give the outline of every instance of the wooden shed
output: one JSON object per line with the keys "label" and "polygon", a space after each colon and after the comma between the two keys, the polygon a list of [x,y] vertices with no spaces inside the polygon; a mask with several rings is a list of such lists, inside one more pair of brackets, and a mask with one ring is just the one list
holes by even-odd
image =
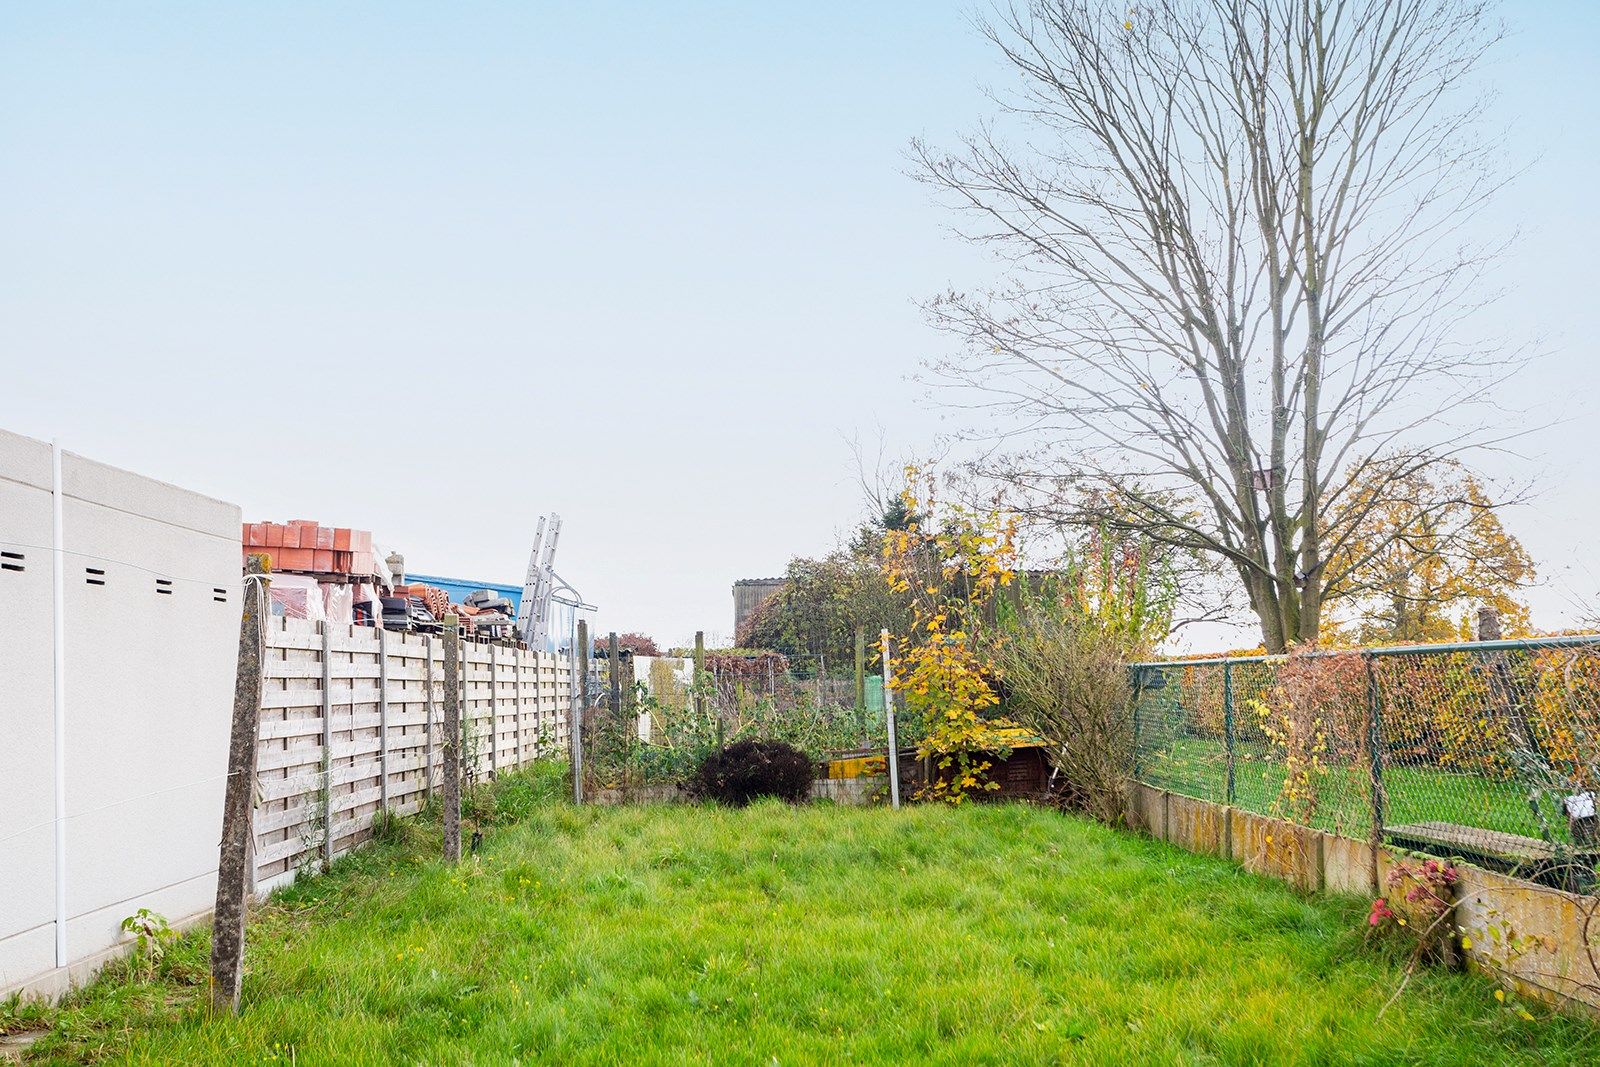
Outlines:
{"label": "wooden shed", "polygon": [[[1047,745],[1043,739],[1006,720],[999,720],[992,724],[991,732],[999,743],[994,751],[979,752],[975,755],[992,763],[985,776],[1000,786],[997,790],[985,790],[973,795],[993,799],[1040,799],[1048,794],[1051,769],[1046,753]],[[924,764],[929,780],[947,775],[936,767],[931,756]],[[1003,757],[998,754],[1002,747],[1009,753]]]}

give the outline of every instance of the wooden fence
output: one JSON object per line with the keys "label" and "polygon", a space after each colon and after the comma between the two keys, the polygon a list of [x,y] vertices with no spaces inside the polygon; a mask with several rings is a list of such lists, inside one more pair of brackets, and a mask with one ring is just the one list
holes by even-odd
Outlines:
{"label": "wooden fence", "polygon": [[[444,643],[441,637],[391,633],[378,629],[273,618],[268,624],[257,771],[258,805],[255,817],[255,878],[258,889],[287,880],[300,868],[326,862],[368,840],[375,815],[384,809],[407,815],[419,809],[442,778]],[[543,755],[566,752],[571,689],[568,657],[464,640],[461,644],[461,701],[464,777],[479,781]]]}

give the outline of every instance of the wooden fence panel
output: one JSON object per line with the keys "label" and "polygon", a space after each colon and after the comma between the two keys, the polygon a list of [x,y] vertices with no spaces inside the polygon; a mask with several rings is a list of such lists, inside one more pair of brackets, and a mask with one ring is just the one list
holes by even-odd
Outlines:
{"label": "wooden fence panel", "polygon": [[[255,874],[258,886],[276,884],[358,846],[371,837],[373,819],[384,806],[398,813],[416,812],[439,784],[442,768],[443,643],[436,637],[381,632],[367,627],[333,626],[324,634],[319,624],[274,617],[267,626],[255,820]],[[567,658],[474,641],[462,642],[462,710],[469,745],[463,763],[471,781],[520,767],[538,756],[564,753],[570,695]]]}

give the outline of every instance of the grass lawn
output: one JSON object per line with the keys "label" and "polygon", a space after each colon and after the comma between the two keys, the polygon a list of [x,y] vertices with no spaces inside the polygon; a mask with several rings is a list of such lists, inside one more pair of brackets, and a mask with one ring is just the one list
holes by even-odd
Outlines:
{"label": "grass lawn", "polygon": [[[1391,826],[1434,820],[1537,838],[1543,835],[1528,805],[1524,788],[1516,782],[1495,780],[1469,773],[1452,773],[1433,768],[1385,767],[1384,782],[1388,805],[1384,824]],[[1140,779],[1153,785],[1203,799],[1225,802],[1226,756],[1222,742],[1196,738],[1176,738],[1141,752]],[[1319,808],[1312,822],[1320,828],[1364,839],[1370,835],[1371,787],[1368,767],[1332,764],[1318,777]],[[1261,760],[1262,746],[1242,745],[1235,772],[1235,804],[1248,810],[1269,815],[1284,783],[1283,764]],[[1566,816],[1557,810],[1554,799],[1546,798],[1546,819],[1557,840],[1571,844]]]}
{"label": "grass lawn", "polygon": [[156,979],[143,981],[121,966],[56,1012],[17,1004],[0,1007],[0,1030],[50,1024],[32,1055],[57,1061],[301,1063],[943,1063],[1591,1063],[1600,1061],[1600,1029],[1509,998],[1501,1004],[1481,977],[1421,972],[1381,1019],[1376,1016],[1402,975],[1396,953],[1362,945],[1363,901],[1311,900],[1224,863],[1038,808],[1009,805],[891,810],[761,805],[742,811],[687,807],[579,808],[532,796],[526,779],[504,791],[519,820],[490,831],[481,853],[450,870],[436,860],[436,830],[419,824],[278,895],[252,922],[242,1017],[213,1021],[204,1017],[206,936],[191,936],[171,949]]}

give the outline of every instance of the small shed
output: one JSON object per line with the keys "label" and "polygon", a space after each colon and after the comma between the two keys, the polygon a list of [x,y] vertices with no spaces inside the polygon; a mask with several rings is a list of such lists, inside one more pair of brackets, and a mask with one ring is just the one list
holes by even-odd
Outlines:
{"label": "small shed", "polygon": [[[1051,769],[1046,753],[1047,743],[1041,738],[1007,720],[998,720],[991,724],[990,734],[997,742],[993,750],[974,753],[980,759],[987,760],[993,765],[984,773],[988,780],[999,784],[999,789],[982,791],[973,795],[997,799],[1040,799],[1048,794]],[[926,762],[926,773],[931,780],[949,773],[939,771],[931,756]],[[1003,757],[999,754],[1001,750],[1009,753]]]}

